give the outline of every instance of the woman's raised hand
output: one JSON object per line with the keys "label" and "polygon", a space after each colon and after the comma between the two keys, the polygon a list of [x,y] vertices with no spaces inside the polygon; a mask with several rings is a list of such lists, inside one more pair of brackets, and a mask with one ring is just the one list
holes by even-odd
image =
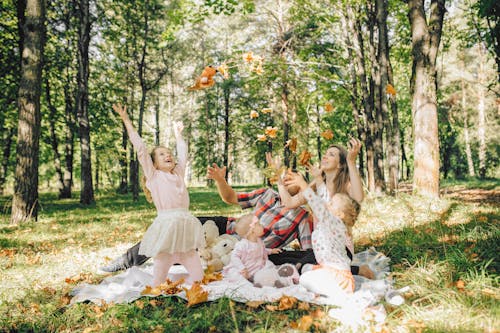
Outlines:
{"label": "woman's raised hand", "polygon": [[279,170],[281,167],[281,160],[279,156],[273,159],[272,154],[271,152],[267,152],[265,153],[267,165],[276,170]]}
{"label": "woman's raised hand", "polygon": [[317,179],[322,178],[322,176],[323,170],[319,167],[313,165],[309,165],[307,168],[308,172],[310,173],[313,178]]}
{"label": "woman's raised hand", "polygon": [[290,170],[289,169],[283,181],[283,184],[288,187],[289,186],[297,186],[301,189],[305,189],[308,185],[304,178],[299,174]]}
{"label": "woman's raised hand", "polygon": [[351,138],[349,142],[348,147],[347,161],[350,162],[355,163],[357,156],[360,150],[362,145],[361,141],[355,138]]}

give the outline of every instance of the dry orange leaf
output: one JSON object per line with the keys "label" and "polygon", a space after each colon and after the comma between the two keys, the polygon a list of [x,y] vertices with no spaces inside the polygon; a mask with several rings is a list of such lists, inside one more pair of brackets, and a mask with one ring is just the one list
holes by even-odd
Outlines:
{"label": "dry orange leaf", "polygon": [[262,142],[267,141],[267,136],[264,134],[258,134],[257,137],[257,141],[261,141]]}
{"label": "dry orange leaf", "polygon": [[278,310],[287,310],[293,308],[297,302],[298,301],[297,298],[285,295],[280,298],[279,303]]}
{"label": "dry orange leaf", "polygon": [[298,322],[298,326],[297,328],[302,331],[309,331],[310,328],[313,322],[313,318],[309,315],[304,315],[306,316],[301,317]]}
{"label": "dry orange leaf", "polygon": [[324,131],[321,134],[321,136],[327,140],[331,140],[332,139],[334,135],[332,130],[330,129],[328,129]]}
{"label": "dry orange leaf", "polygon": [[277,132],[278,128],[276,127],[267,126],[265,130],[265,135],[266,135],[270,138],[276,138],[277,134]]}
{"label": "dry orange leaf", "polygon": [[265,114],[270,113],[272,113],[272,109],[270,108],[264,108],[260,111]]}
{"label": "dry orange leaf", "polygon": [[324,107],[325,111],[326,112],[328,113],[333,111],[334,109],[333,105],[329,102],[327,102]]}
{"label": "dry orange leaf", "polygon": [[201,282],[201,284],[207,284],[214,281],[219,281],[223,279],[222,273],[220,272],[210,272],[212,273],[205,274]]}
{"label": "dry orange leaf", "polygon": [[243,60],[247,63],[251,63],[254,59],[253,52],[251,51],[248,52],[243,54]]}
{"label": "dry orange leaf", "polygon": [[304,150],[299,156],[299,164],[303,166],[307,166],[308,165],[310,160],[312,156],[311,153],[306,150]]}
{"label": "dry orange leaf", "polygon": [[393,97],[397,96],[396,95],[396,91],[394,87],[390,84],[388,83],[386,87],[386,92],[387,94],[392,96]]}
{"label": "dry orange leaf", "polygon": [[223,77],[225,79],[229,78],[229,68],[227,64],[226,63],[222,63],[217,69],[217,70]]}
{"label": "dry orange leaf", "polygon": [[186,291],[186,295],[188,302],[188,307],[192,306],[193,305],[205,302],[208,300],[208,292],[204,290],[199,282],[195,282],[189,290],[185,288],[183,289]]}
{"label": "dry orange leaf", "polygon": [[287,141],[285,147],[287,147],[289,148],[291,152],[295,153],[297,148],[297,138],[293,138]]}
{"label": "dry orange leaf", "polygon": [[168,279],[166,279],[166,281],[158,286],[156,287],[146,286],[142,292],[141,291],[141,295],[152,295],[157,296],[162,294],[167,295],[172,295],[181,292],[181,288],[178,286],[184,283],[184,279],[176,280],[178,281],[173,282]]}
{"label": "dry orange leaf", "polygon": [[456,285],[457,289],[462,290],[465,288],[465,282],[462,280],[458,280],[455,285]]}
{"label": "dry orange leaf", "polygon": [[217,69],[211,66],[206,66],[208,67],[205,67],[201,74],[198,78],[196,78],[194,85],[188,87],[188,90],[191,91],[203,89],[208,88],[214,85],[215,83],[215,79],[214,81],[213,76],[217,73]]}
{"label": "dry orange leaf", "polygon": [[246,303],[247,306],[254,309],[257,308],[263,304],[265,303],[262,301],[250,301]]}
{"label": "dry orange leaf", "polygon": [[259,113],[257,111],[253,110],[250,112],[250,118],[253,119],[259,117]]}

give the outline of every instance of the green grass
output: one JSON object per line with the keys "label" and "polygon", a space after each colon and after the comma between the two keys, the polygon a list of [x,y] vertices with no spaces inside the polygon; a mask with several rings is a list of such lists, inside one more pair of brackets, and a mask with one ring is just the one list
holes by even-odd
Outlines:
{"label": "green grass", "polygon": [[[105,263],[107,258],[114,258],[140,239],[155,214],[154,207],[141,196],[139,202],[133,203],[130,195],[118,195],[111,192],[100,192],[93,207],[82,207],[77,199],[57,200],[55,194],[47,193],[40,196],[42,208],[38,222],[14,226],[8,225],[10,197],[0,197],[0,289],[0,332],[291,332],[303,316],[312,315],[314,319],[309,332],[329,332],[338,329],[338,323],[326,317],[327,307],[313,306],[282,311],[272,311],[264,304],[254,308],[225,298],[188,308],[184,300],[174,297],[143,298],[130,304],[98,306],[91,304],[67,305],[69,292],[76,283],[66,278],[97,283],[104,278],[95,273],[96,268]],[[498,198],[499,182],[492,180],[483,182],[474,180],[445,183],[441,200],[431,200],[402,193],[394,197],[383,196],[366,198],[354,232],[358,252],[372,245],[392,258],[393,277],[397,287],[410,286],[405,305],[395,308],[385,304],[388,316],[384,329],[388,332],[497,332],[500,326],[499,287],[499,204],[492,199]],[[192,212],[196,215],[240,215],[240,208],[223,204],[214,188],[191,188],[190,192]]]}

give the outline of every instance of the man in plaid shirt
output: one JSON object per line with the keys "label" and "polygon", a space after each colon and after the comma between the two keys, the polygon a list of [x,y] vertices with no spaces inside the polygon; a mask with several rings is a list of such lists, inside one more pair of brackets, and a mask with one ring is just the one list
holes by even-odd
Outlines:
{"label": "man in plaid shirt", "polygon": [[[282,204],[278,193],[274,190],[270,188],[261,188],[248,193],[237,193],[225,180],[226,167],[221,168],[215,164],[207,169],[207,178],[214,180],[223,201],[229,204],[240,205],[242,209],[253,208],[253,213],[257,217],[264,228],[264,234],[262,238],[267,248],[279,248],[283,247],[295,239],[299,240],[302,249],[307,249],[311,248],[311,235],[313,227],[312,219],[308,211],[301,207],[291,209],[287,208]],[[227,227],[227,233],[234,233],[235,220],[229,219]],[[298,188],[288,188],[289,192],[293,195],[298,192]]]}

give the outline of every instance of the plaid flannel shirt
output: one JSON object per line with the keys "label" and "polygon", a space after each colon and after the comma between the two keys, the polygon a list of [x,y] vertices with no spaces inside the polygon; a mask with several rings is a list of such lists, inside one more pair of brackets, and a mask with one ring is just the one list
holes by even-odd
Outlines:
{"label": "plaid flannel shirt", "polygon": [[[262,238],[267,248],[279,248],[286,245],[296,238],[299,240],[302,249],[307,249],[311,248],[311,235],[313,227],[312,219],[308,211],[302,207],[291,209],[286,208],[282,204],[278,193],[270,188],[261,188],[248,193],[237,193],[238,203],[243,209],[250,208],[254,208],[253,214],[258,217],[260,222],[264,228],[264,234]],[[235,221],[228,220],[227,233],[234,233]]]}

